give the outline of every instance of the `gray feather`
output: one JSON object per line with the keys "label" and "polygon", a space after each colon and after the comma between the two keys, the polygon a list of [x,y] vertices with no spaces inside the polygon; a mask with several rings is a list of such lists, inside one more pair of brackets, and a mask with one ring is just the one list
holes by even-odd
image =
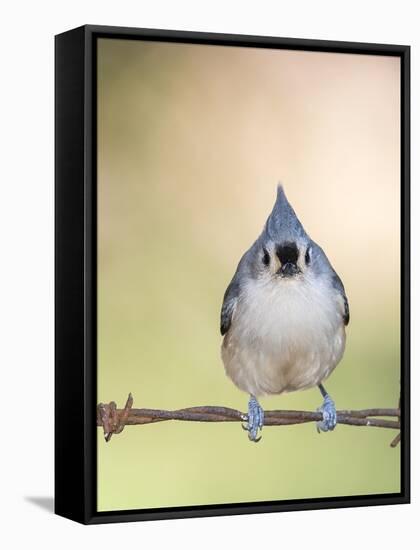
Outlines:
{"label": "gray feather", "polygon": [[349,325],[350,318],[350,314],[348,300],[345,291],[344,286],[340,278],[334,270],[334,272],[332,282],[333,286],[340,294],[343,299],[344,305],[344,310],[343,321],[345,326]]}
{"label": "gray feather", "polygon": [[311,244],[313,251],[313,263],[312,268],[315,274],[319,276],[322,275],[330,275],[332,287],[339,293],[343,300],[344,308],[343,322],[347,326],[349,322],[350,318],[349,305],[344,286],[340,278],[332,266],[328,258],[323,250],[318,244],[311,240]]}
{"label": "gray feather", "polygon": [[277,188],[277,197],[272,211],[266,223],[264,231],[271,240],[280,242],[289,240],[293,236],[294,239],[298,238],[303,239],[308,238],[306,233],[301,223],[297,217],[285,194],[284,189],[280,183]]}
{"label": "gray feather", "polygon": [[239,281],[234,277],[231,282],[227,288],[225,293],[221,312],[220,329],[222,336],[227,333],[231,325],[233,313],[236,305],[237,299],[239,295],[240,290]]}
{"label": "gray feather", "polygon": [[222,335],[226,334],[231,326],[232,318],[241,289],[241,282],[253,277],[252,272],[252,268],[255,264],[254,257],[257,253],[259,246],[259,238],[251,247],[249,250],[244,253],[238,265],[235,273],[229,285],[226,290],[224,295],[221,313],[220,330]]}

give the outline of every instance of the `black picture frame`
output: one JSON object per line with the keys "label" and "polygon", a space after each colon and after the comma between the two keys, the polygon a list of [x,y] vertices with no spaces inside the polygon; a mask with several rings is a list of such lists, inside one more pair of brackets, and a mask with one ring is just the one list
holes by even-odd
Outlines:
{"label": "black picture frame", "polygon": [[[410,46],[251,36],[86,25],[61,34],[55,37],[55,256],[55,513],[65,517],[86,524],[255,513],[409,503],[410,499]],[[346,53],[399,57],[401,61],[401,427],[401,492],[395,494],[309,499],[287,501],[199,506],[106,512],[97,512],[96,501],[96,429],[96,306],[97,240],[96,223],[96,47],[98,38],[112,38],[183,43]]]}

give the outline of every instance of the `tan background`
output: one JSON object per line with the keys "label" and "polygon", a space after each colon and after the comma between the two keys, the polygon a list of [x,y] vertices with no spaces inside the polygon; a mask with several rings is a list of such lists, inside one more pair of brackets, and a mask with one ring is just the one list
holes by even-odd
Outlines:
{"label": "tan background", "polygon": [[[204,404],[222,404],[245,410],[247,399],[225,376],[220,358],[219,313],[223,294],[240,257],[259,233],[275,199],[275,184],[281,179],[292,204],[310,235],[322,246],[345,283],[352,313],[345,358],[326,384],[339,408],[395,406],[399,396],[399,63],[396,58],[100,40],[98,62],[98,206],[99,210],[98,401],[116,400],[121,406],[130,390],[138,407],[174,408]],[[265,429],[262,443],[252,446],[238,425],[166,423],[129,428],[106,445],[98,432],[98,505],[103,510],[392,492],[399,490],[399,451],[388,449],[393,431],[339,426],[334,433],[318,435],[313,425]],[[322,402],[317,389],[261,400],[265,408],[315,408]]]}

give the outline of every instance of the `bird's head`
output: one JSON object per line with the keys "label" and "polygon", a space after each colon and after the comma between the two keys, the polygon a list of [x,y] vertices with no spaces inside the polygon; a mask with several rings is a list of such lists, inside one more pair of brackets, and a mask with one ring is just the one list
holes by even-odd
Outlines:
{"label": "bird's head", "polygon": [[296,280],[308,273],[311,267],[313,251],[313,244],[296,215],[286,197],[283,187],[279,184],[277,192],[277,198],[272,211],[268,218],[261,236],[254,245],[254,260],[257,276],[264,279]]}

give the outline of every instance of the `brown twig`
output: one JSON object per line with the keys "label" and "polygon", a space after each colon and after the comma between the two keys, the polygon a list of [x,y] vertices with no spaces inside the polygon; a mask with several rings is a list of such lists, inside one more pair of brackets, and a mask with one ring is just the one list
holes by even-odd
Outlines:
{"label": "brown twig", "polygon": [[393,449],[394,448],[400,443],[401,439],[401,432],[397,434],[397,435],[393,440],[390,445]]}
{"label": "brown twig", "polygon": [[[147,424],[171,420],[202,422],[242,422],[247,420],[247,414],[235,409],[219,406],[207,406],[193,407],[171,411],[156,409],[132,409],[133,399],[130,392],[124,409],[117,409],[114,401],[108,404],[100,403],[97,407],[97,426],[103,426],[105,440],[109,441],[113,434],[121,433],[126,425],[134,425]],[[400,409],[379,408],[375,409],[351,410],[337,410],[337,423],[354,426],[364,426],[394,429],[400,429]],[[272,410],[265,412],[264,426],[273,426],[292,425],[318,421],[322,420],[322,412],[291,410]],[[394,447],[398,444],[397,437],[390,445]],[[384,419],[383,417],[396,418],[397,420]]]}
{"label": "brown twig", "polygon": [[[390,445],[393,448],[397,447],[401,440],[401,431],[392,441]],[[398,419],[400,422],[401,406],[401,398],[399,399],[398,410]]]}

